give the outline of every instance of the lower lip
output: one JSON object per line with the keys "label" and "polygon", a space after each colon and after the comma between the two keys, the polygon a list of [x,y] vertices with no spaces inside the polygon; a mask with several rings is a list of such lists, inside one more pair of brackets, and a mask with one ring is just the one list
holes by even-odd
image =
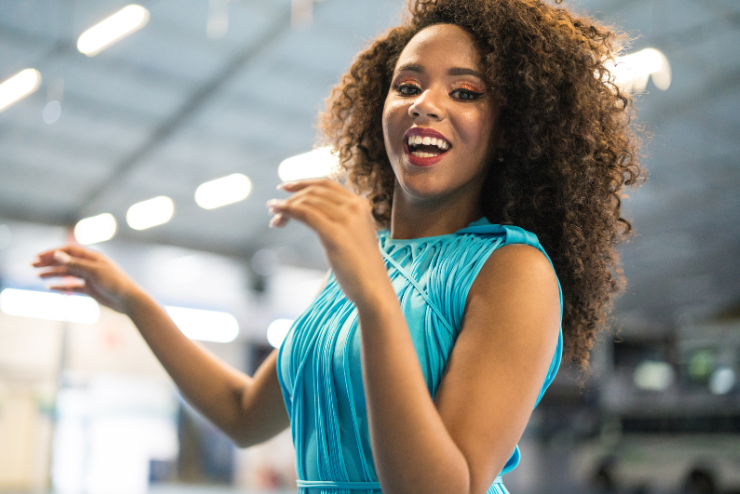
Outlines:
{"label": "lower lip", "polygon": [[408,148],[408,144],[404,143],[404,149],[410,163],[415,166],[423,167],[427,167],[432,166],[436,164],[441,161],[444,156],[449,152],[449,149],[442,153],[438,155],[430,157],[419,157],[412,154]]}

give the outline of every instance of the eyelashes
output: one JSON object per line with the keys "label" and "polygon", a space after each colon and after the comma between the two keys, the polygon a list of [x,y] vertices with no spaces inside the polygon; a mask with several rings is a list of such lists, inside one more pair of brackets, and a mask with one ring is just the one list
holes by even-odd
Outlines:
{"label": "eyelashes", "polygon": [[[453,98],[464,101],[470,101],[478,99],[485,94],[484,91],[476,90],[472,85],[466,84],[461,84],[460,86],[453,89],[449,94]],[[402,96],[414,96],[420,94],[422,90],[418,83],[412,80],[403,79],[393,86],[393,89]]]}
{"label": "eyelashes", "polygon": [[463,88],[459,88],[454,90],[449,94],[458,94],[457,98],[463,100],[474,100],[479,98],[485,93],[481,92],[478,92]]}

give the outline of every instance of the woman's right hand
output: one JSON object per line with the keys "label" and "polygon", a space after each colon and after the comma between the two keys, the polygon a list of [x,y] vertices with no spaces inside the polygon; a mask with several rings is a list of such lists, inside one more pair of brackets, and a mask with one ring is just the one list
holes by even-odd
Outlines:
{"label": "woman's right hand", "polygon": [[48,268],[38,274],[40,278],[67,277],[74,277],[78,280],[65,279],[49,287],[54,290],[69,292],[76,292],[88,295],[103,305],[126,314],[135,295],[142,292],[141,288],[118,266],[111,260],[100,253],[75,245],[68,245],[58,249],[46,251],[38,255],[31,265],[38,268]]}

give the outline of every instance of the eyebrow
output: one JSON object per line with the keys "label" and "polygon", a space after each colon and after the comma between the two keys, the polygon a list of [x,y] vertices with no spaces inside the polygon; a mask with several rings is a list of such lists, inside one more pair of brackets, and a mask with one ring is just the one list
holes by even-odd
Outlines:
{"label": "eyebrow", "polygon": [[[447,73],[452,76],[470,75],[474,76],[484,81],[483,75],[479,72],[473,69],[462,67],[453,67],[448,70]],[[398,72],[409,71],[419,73],[424,73],[425,71],[423,66],[419,64],[409,63],[398,67]]]}

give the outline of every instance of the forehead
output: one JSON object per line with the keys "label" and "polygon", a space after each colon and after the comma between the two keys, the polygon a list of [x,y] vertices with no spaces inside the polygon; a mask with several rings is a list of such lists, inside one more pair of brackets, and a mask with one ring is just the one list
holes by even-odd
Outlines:
{"label": "forehead", "polygon": [[396,65],[397,66],[409,63],[417,63],[432,62],[436,64],[441,63],[446,65],[467,66],[478,69],[481,64],[481,58],[473,35],[458,26],[451,24],[437,24],[423,29],[412,38],[403,50]]}

